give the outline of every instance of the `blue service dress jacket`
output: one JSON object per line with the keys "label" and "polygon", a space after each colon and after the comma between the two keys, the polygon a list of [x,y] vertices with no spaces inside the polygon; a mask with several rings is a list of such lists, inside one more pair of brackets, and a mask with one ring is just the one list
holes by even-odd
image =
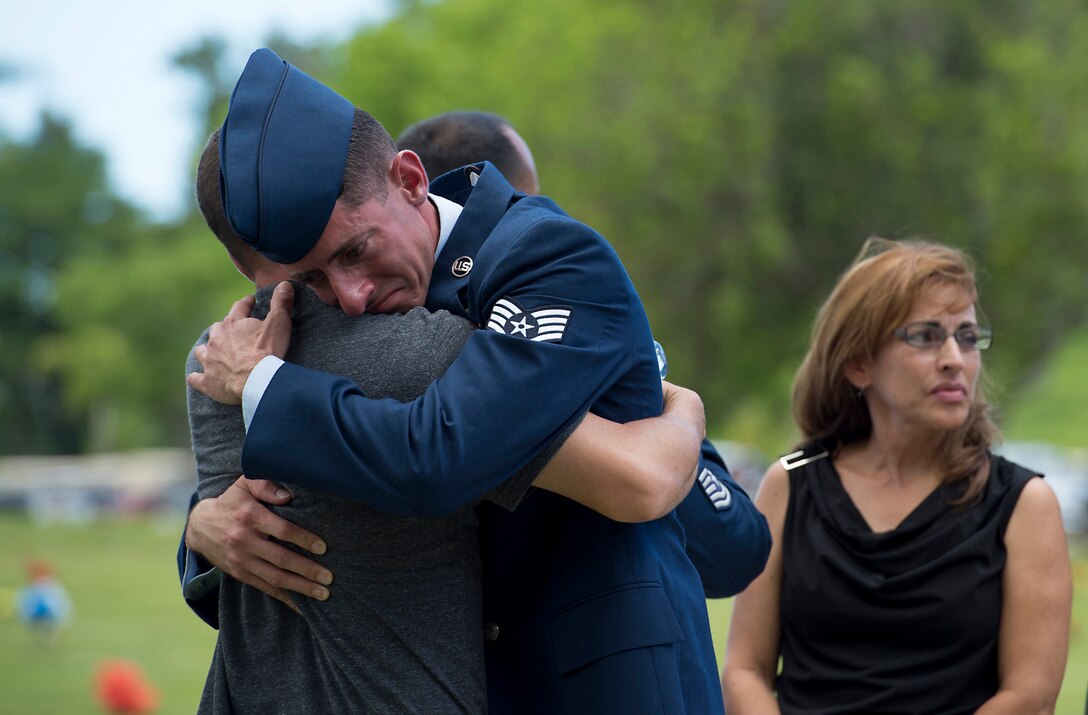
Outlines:
{"label": "blue service dress jacket", "polygon": [[726,598],[740,593],[763,571],[770,553],[772,539],[766,519],[731,475],[722,457],[709,440],[703,440],[696,482],[688,495],[677,507],[675,513],[684,529],[686,538],[686,553],[698,572],[707,598]]}
{"label": "blue service dress jacket", "polygon": [[[432,183],[432,191],[465,206],[435,267],[426,307],[458,313],[481,325],[450,370],[414,403],[366,399],[350,381],[285,363],[269,385],[251,424],[242,458],[246,474],[307,485],[362,499],[387,512],[440,515],[477,499],[522,466],[587,409],[622,422],[660,414],[661,398],[656,359],[643,308],[616,254],[597,233],[570,218],[547,198],[517,195],[496,170],[487,164],[449,174]],[[618,524],[557,495],[534,490],[513,513],[484,506],[481,531],[485,563],[485,607],[490,700],[492,712],[720,712],[721,700],[700,578],[685,551],[685,533],[674,515],[646,524]],[[769,542],[766,524],[707,444],[700,482],[681,506],[693,533],[712,535],[709,544],[692,553],[713,574],[724,556],[744,561],[734,577],[707,581],[707,593],[739,591],[763,567]]]}

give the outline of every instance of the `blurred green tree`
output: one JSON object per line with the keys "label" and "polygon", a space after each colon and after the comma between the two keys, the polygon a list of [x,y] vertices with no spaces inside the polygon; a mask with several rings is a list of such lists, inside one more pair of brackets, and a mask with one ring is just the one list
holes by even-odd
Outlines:
{"label": "blurred green tree", "polygon": [[604,6],[567,0],[531,5],[465,0],[455,3],[407,3],[387,24],[363,30],[346,45],[343,63],[330,74],[332,85],[383,120],[394,134],[421,116],[456,108],[482,108],[507,115],[534,149],[545,193],[604,234],[617,248],[643,297],[656,335],[668,348],[674,379],[701,391],[713,429],[779,449],[789,444],[788,387],[806,345],[809,325],[827,291],[868,235],[925,236],[967,248],[982,267],[983,303],[998,332],[1000,348],[990,358],[1000,380],[1015,389],[1054,345],[1085,319],[1086,132],[1085,8],[1069,0],[1046,6],[1008,2],[953,6],[933,0],[905,3],[823,0],[802,4],[749,0],[678,2],[658,0]]}
{"label": "blurred green tree", "polygon": [[0,453],[75,452],[85,447],[84,415],[65,401],[64,384],[41,360],[40,343],[62,330],[57,320],[57,283],[60,273],[84,256],[109,256],[131,239],[139,214],[112,194],[107,184],[101,154],[77,145],[68,123],[50,114],[42,115],[37,133],[27,144],[0,142],[0,300],[6,308],[0,314],[0,424]]}
{"label": "blurred green tree", "polygon": [[[789,387],[817,307],[867,235],[927,236],[967,248],[982,268],[982,303],[998,337],[987,359],[1011,400],[1073,329],[1086,323],[1088,241],[1088,9],[1078,2],[957,4],[816,0],[801,4],[770,0],[636,0],[622,4],[401,0],[391,18],[337,45],[301,45],[273,36],[270,47],[379,117],[394,135],[421,117],[453,109],[483,109],[507,115],[534,149],[544,191],[614,243],[645,303],[656,336],[668,349],[673,379],[703,394],[712,434],[752,441],[774,452],[790,443]],[[2,450],[64,451],[185,442],[181,362],[199,331],[248,289],[194,212],[173,226],[155,226],[112,195],[104,179],[101,156],[75,144],[64,121],[46,116],[38,136],[26,145],[0,143],[0,297],[14,308],[0,318],[0,413]],[[195,109],[203,125],[194,147],[221,121],[238,68],[228,66],[224,41],[206,37],[173,58],[199,82],[203,98]]]}
{"label": "blurred green tree", "polygon": [[66,400],[73,410],[89,414],[87,449],[99,451],[152,446],[188,444],[184,374],[185,357],[205,326],[224,316],[232,301],[252,290],[250,284],[235,271],[226,254],[201,221],[194,218],[177,226],[144,226],[140,239],[115,255],[89,257],[70,266],[57,281],[57,320],[64,330],[42,342],[40,362],[64,378]]}

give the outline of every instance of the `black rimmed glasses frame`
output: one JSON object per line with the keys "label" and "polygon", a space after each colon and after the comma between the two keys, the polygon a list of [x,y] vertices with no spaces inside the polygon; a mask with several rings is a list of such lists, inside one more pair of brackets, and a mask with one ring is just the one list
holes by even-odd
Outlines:
{"label": "black rimmed glasses frame", "polygon": [[965,325],[951,332],[945,330],[942,326],[929,322],[917,322],[908,324],[893,331],[893,335],[901,339],[909,346],[920,349],[934,349],[942,346],[950,334],[962,350],[974,350],[985,351],[991,347],[993,335],[990,328],[974,325]]}

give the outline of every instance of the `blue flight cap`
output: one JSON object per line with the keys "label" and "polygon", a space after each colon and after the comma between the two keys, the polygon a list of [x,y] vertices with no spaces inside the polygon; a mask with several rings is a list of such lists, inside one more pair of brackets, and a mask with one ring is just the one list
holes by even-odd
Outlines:
{"label": "blue flight cap", "polygon": [[232,93],[219,144],[221,190],[226,215],[234,231],[261,254],[278,263],[293,263],[303,258],[318,241],[327,224],[341,189],[354,115],[352,103],[283,60],[270,50],[262,47],[252,54]]}

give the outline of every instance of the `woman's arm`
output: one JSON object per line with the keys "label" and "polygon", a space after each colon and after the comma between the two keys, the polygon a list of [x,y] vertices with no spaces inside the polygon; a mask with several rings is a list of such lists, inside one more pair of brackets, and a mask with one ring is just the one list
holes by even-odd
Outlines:
{"label": "woman's arm", "polygon": [[977,711],[978,715],[1014,714],[1018,715],[1053,714],[1067,659],[1072,596],[1070,561],[1058,503],[1053,491],[1043,479],[1032,479],[1024,487],[1010,520],[1005,537],[1007,560],[1002,582],[1003,598],[999,639],[999,691]]}
{"label": "woman's arm", "polygon": [[656,519],[670,512],[691,491],[705,428],[705,417],[701,400],[695,392],[664,382],[665,409],[662,416],[619,424],[589,413],[536,478],[533,486],[561,494],[616,521],[638,522]]}
{"label": "woman's arm", "polygon": [[736,597],[732,615],[722,677],[722,684],[726,711],[733,715],[777,715],[780,711],[774,695],[774,684],[777,671],[781,622],[780,609],[783,563],[781,543],[789,493],[788,472],[776,461],[766,472],[756,498],[756,506],[767,517],[773,540],[769,559],[763,572],[748,588]]}

